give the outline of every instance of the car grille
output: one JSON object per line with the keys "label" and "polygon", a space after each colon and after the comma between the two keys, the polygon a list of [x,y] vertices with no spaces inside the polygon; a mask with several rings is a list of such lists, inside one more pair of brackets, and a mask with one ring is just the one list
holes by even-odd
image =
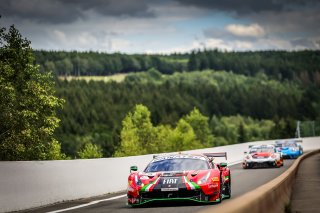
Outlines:
{"label": "car grille", "polygon": [[274,166],[274,163],[272,162],[265,162],[261,163],[253,163],[253,165],[251,166],[256,167],[263,168],[270,167]]}
{"label": "car grille", "polygon": [[180,191],[169,192],[155,191],[149,192],[145,192],[141,193],[141,198],[146,199],[156,199],[173,198],[189,198],[200,197],[201,191],[199,190],[178,190]]}
{"label": "car grille", "polygon": [[268,156],[259,156],[253,155],[252,158],[257,159],[266,159],[270,157]]}

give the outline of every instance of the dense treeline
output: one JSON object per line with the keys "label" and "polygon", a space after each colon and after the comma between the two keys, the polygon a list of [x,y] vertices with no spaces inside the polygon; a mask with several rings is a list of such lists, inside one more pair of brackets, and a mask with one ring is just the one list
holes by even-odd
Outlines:
{"label": "dense treeline", "polygon": [[253,51],[245,52],[220,52],[216,50],[211,51],[204,51],[192,52],[189,57],[188,66],[188,70],[201,70],[208,69],[232,71],[238,74],[242,74],[250,76],[254,76],[260,73],[264,73],[268,76],[278,80],[297,80],[305,84],[314,83],[320,87],[320,51],[314,51],[308,50],[291,52],[285,51],[261,51],[251,52]]}
{"label": "dense treeline", "polygon": [[121,129],[121,122],[129,111],[133,109],[136,104],[143,104],[151,111],[151,121],[153,125],[170,125],[174,127],[179,119],[191,112],[196,107],[208,119],[210,130],[214,138],[212,145],[227,144],[259,139],[293,137],[295,130],[295,119],[312,119],[319,118],[320,92],[317,87],[311,86],[306,89],[290,81],[281,82],[269,79],[265,74],[260,74],[255,77],[250,77],[222,71],[218,72],[212,70],[183,73],[176,73],[172,75],[163,75],[157,71],[152,69],[147,72],[132,74],[128,75],[124,81],[119,83],[113,81],[108,83],[93,81],[88,82],[82,81],[57,81],[57,94],[66,100],[64,108],[58,113],[61,120],[61,126],[56,132],[63,149],[70,156],[75,157],[78,150],[88,143],[92,143],[98,145],[102,148],[103,156],[112,156],[119,145]]}
{"label": "dense treeline", "polygon": [[36,59],[42,70],[52,71],[57,75],[109,75],[119,73],[124,73],[145,71],[151,68],[155,68],[164,74],[172,74],[173,72],[190,71],[210,69],[231,71],[238,74],[243,74],[249,76],[254,76],[258,74],[263,73],[272,78],[278,80],[293,80],[301,82],[304,85],[314,84],[320,87],[320,51],[307,50],[290,52],[286,51],[272,51],[224,52],[216,50],[206,50],[202,51],[194,51],[190,53],[165,55],[156,55],[138,54],[130,55],[118,53],[111,54],[107,53],[91,52],[86,52],[44,51],[34,51]]}
{"label": "dense treeline", "polygon": [[[65,108],[58,113],[61,119],[61,127],[56,131],[56,135],[61,142],[63,150],[71,157],[83,157],[101,148],[102,156],[111,156],[118,152],[119,156],[122,125],[121,122],[129,111],[133,109],[136,104],[143,104],[150,112],[150,119],[155,128],[159,125],[170,125],[174,132],[179,120],[188,114],[195,107],[208,118],[210,130],[213,138],[210,145],[220,145],[260,139],[293,137],[295,129],[295,120],[312,120],[319,119],[320,97],[319,89],[320,83],[320,51],[313,51],[309,50],[293,52],[284,51],[224,52],[216,50],[203,50],[184,54],[156,55],[137,54],[131,55],[116,53],[112,54],[93,52],[35,51],[36,59],[40,66],[42,71],[52,71],[59,76],[79,75],[83,76],[98,75],[110,75],[120,73],[130,73],[122,83],[111,82],[58,81],[57,89],[58,95],[66,100]],[[227,70],[223,72],[215,72],[211,70]]]}
{"label": "dense treeline", "polygon": [[120,144],[115,153],[115,156],[120,156],[141,155],[151,153],[156,153],[173,152],[203,148],[243,142],[246,140],[256,140],[264,138],[269,138],[272,129],[275,127],[273,122],[264,120],[260,121],[250,119],[239,116],[223,117],[220,119],[214,116],[209,124],[209,118],[201,114],[201,113],[196,107],[188,114],[178,120],[175,126],[167,125],[153,125],[151,121],[151,114],[147,107],[139,104],[135,106],[132,112],[130,111],[124,119],[122,123],[121,138]]}
{"label": "dense treeline", "polygon": [[95,52],[80,52],[72,51],[74,52],[56,51],[34,51],[37,62],[43,71],[52,71],[57,75],[89,76],[100,75],[109,75],[121,73],[138,72],[147,70],[154,67],[164,74],[170,74],[176,71],[186,70],[188,57],[186,54],[174,54],[169,56],[161,55],[145,55],[147,54],[140,55],[138,54],[132,55],[117,53],[112,54]]}

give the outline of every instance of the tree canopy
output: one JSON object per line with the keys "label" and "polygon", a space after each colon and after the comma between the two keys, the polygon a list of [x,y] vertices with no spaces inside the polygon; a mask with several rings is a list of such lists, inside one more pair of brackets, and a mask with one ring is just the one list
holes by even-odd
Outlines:
{"label": "tree canopy", "polygon": [[[318,87],[305,88],[291,81],[281,81],[270,79],[266,75],[246,76],[224,71],[207,70],[164,75],[154,69],[146,72],[128,74],[123,82],[84,81],[80,80],[65,81],[57,80],[57,95],[66,100],[64,109],[60,110],[58,115],[62,123],[55,133],[62,145],[63,151],[72,157],[76,157],[81,145],[89,141],[101,147],[104,157],[112,156],[120,145],[122,138],[123,122],[131,111],[131,116],[127,123],[131,130],[127,132],[127,137],[134,141],[139,140],[135,131],[141,131],[132,127],[134,121],[138,121],[133,110],[138,103],[148,108],[149,114],[144,109],[144,116],[137,114],[141,117],[150,133],[150,140],[145,139],[142,141],[152,141],[153,147],[148,150],[142,144],[139,148],[142,153],[151,153],[148,151],[162,152],[169,150],[171,145],[176,143],[163,143],[163,141],[177,140],[182,134],[188,137],[193,144],[193,134],[200,148],[237,143],[238,142],[277,138],[294,137],[296,120],[304,120],[319,119],[320,93]],[[192,126],[192,131],[181,131],[190,129],[188,125]],[[202,124],[209,123],[209,128]],[[180,118],[186,121],[179,123]],[[201,128],[196,127],[201,124]]]}
{"label": "tree canopy", "polygon": [[[268,138],[268,135],[272,130],[274,126],[272,121],[255,121],[249,118],[244,118],[240,116],[226,117],[221,118],[213,117],[210,123],[208,117],[201,114],[199,110],[195,108],[186,115],[182,117],[173,125],[154,125],[151,121],[151,114],[148,108],[142,104],[138,104],[126,116],[122,122],[121,139],[114,155],[116,157],[168,152],[174,152],[212,147],[219,145],[233,144],[243,141],[244,134],[247,140],[255,140],[263,138]],[[209,126],[213,126],[211,130]]]}
{"label": "tree canopy", "polygon": [[248,76],[254,76],[263,74],[273,79],[282,81],[289,80],[293,80],[305,86],[313,84],[320,86],[320,50],[284,51],[267,50],[261,51],[249,51],[239,52],[204,49],[205,50],[195,50],[190,53],[176,53],[168,55],[151,54],[134,54],[132,55],[120,53],[86,52],[80,52],[74,51],[70,52],[62,51],[35,51],[36,60],[43,71],[51,70],[58,76],[70,75],[75,76],[110,75],[120,73],[142,72],[154,68],[163,74],[172,74],[176,72],[187,72],[210,69],[215,70],[223,70]]}
{"label": "tree canopy", "polygon": [[58,126],[59,120],[56,116],[56,110],[62,106],[63,100],[55,96],[54,81],[50,73],[41,73],[38,65],[34,65],[34,59],[32,50],[30,46],[30,41],[22,37],[18,30],[12,25],[8,31],[2,27],[0,29],[0,121],[0,160],[36,160],[59,159],[65,157],[60,151],[60,145],[54,137],[54,131]]}

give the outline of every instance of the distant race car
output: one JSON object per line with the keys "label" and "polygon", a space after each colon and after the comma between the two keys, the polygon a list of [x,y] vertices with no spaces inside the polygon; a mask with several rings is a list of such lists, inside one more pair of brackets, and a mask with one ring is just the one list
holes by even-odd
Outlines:
{"label": "distant race car", "polygon": [[131,166],[130,171],[131,173],[128,178],[128,188],[127,192],[128,204],[132,206],[136,206],[153,201],[193,201],[207,203],[218,203],[222,201],[222,199],[231,197],[231,175],[230,170],[227,166],[227,163],[214,163],[213,160],[216,157],[227,157],[227,153],[207,153],[203,154],[171,154],[154,156],[154,158],[147,166],[143,172],[137,172],[137,166]]}
{"label": "distant race car", "polygon": [[276,143],[275,147],[276,146],[279,152],[280,151],[282,154],[283,158],[288,158],[293,159],[291,158],[296,158],[303,154],[303,147],[298,143],[303,141],[301,140],[294,139],[291,139],[287,140],[283,140],[274,142]]}
{"label": "distant race car", "polygon": [[275,167],[279,168],[279,167],[283,166],[283,160],[281,152],[277,152],[276,147],[273,145],[255,145],[253,146],[249,146],[249,152],[245,152],[245,155],[243,159],[242,166],[245,169],[251,168],[266,167]]}

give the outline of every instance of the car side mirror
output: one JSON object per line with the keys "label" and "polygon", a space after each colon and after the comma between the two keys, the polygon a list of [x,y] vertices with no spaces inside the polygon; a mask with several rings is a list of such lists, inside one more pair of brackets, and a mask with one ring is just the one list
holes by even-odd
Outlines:
{"label": "car side mirror", "polygon": [[220,165],[220,167],[225,168],[223,167],[227,167],[227,163],[226,162],[222,162],[218,165]]}
{"label": "car side mirror", "polygon": [[133,171],[137,171],[138,169],[138,167],[136,166],[131,166],[130,169],[130,173]]}

